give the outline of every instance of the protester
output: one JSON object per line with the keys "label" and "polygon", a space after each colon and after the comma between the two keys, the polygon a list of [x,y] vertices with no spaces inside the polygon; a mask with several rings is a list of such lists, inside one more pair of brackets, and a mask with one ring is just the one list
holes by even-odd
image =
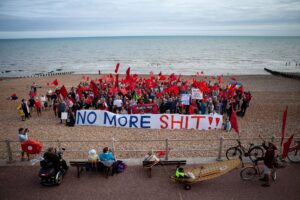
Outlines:
{"label": "protester", "polygon": [[[22,143],[28,140],[28,135],[26,134],[30,131],[26,128],[27,129],[21,128],[19,128],[18,133],[18,135],[20,143]],[[21,154],[21,161],[24,161],[25,160],[24,155],[25,153],[22,149]],[[29,155],[26,151],[27,159],[29,162]]]}
{"label": "protester", "polygon": [[46,101],[46,97],[43,95],[41,95],[40,98],[41,105],[44,111],[45,110],[46,110],[48,106],[48,102]]}
{"label": "protester", "polygon": [[22,101],[22,109],[24,113],[25,117],[25,119],[29,119],[30,115],[30,111],[28,105],[27,106],[27,101],[24,100],[26,99],[22,99],[21,103]]}
{"label": "protester", "polygon": [[69,109],[68,116],[66,121],[66,125],[72,127],[75,125],[75,117],[74,113],[70,110]]}
{"label": "protester", "polygon": [[17,100],[18,98],[16,94],[17,93],[14,93],[10,95],[7,99],[8,100]]}
{"label": "protester", "polygon": [[265,142],[262,144],[266,151],[263,159],[264,161],[264,172],[263,170],[264,177],[259,180],[266,182],[261,186],[268,187],[270,186],[270,180],[272,171],[274,167],[275,161],[276,163],[275,156],[275,150],[277,150],[276,146],[273,143],[269,142],[267,146]]}
{"label": "protester", "polygon": [[24,112],[22,108],[22,103],[20,103],[17,108],[18,111],[19,109],[19,116],[20,116],[22,121],[25,121],[25,116]]}
{"label": "protester", "polygon": [[230,132],[231,128],[231,124],[229,118],[226,118],[224,124],[224,130],[227,130],[225,131]]}
{"label": "protester", "polygon": [[42,106],[42,104],[38,98],[37,97],[34,105],[36,109],[37,113],[37,116],[41,116],[42,114],[41,110]]}

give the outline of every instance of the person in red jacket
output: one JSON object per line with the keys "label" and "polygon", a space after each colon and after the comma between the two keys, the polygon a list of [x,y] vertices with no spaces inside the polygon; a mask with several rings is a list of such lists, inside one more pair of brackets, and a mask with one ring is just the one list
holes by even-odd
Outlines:
{"label": "person in red jacket", "polygon": [[42,105],[40,100],[37,98],[36,97],[35,106],[37,113],[38,116],[41,116],[42,112],[41,114],[41,109]]}

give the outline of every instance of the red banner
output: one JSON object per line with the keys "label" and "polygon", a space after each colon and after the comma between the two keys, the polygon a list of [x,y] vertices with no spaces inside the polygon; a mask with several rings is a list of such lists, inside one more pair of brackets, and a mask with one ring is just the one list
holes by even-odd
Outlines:
{"label": "red banner", "polygon": [[139,105],[132,106],[132,114],[138,114],[145,113],[158,114],[158,105],[156,104],[137,104]]}

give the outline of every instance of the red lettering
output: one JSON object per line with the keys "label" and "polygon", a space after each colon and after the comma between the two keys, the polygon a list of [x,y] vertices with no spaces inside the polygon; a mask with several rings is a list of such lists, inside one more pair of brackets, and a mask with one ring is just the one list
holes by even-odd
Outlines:
{"label": "red lettering", "polygon": [[209,123],[209,125],[211,125],[213,120],[213,117],[208,117]]}
{"label": "red lettering", "polygon": [[188,129],[188,127],[189,117],[187,115],[186,118],[185,128]]}
{"label": "red lettering", "polygon": [[201,117],[202,118],[207,118],[204,116],[198,116],[194,115],[196,116],[191,116],[191,118],[196,118],[197,120],[196,125],[196,129],[200,128],[199,127]]}
{"label": "red lettering", "polygon": [[216,120],[216,126],[218,126],[220,119],[221,118],[215,118]]}
{"label": "red lettering", "polygon": [[168,120],[168,116],[166,115],[162,115],[160,118],[161,123],[162,123],[166,126],[161,125],[160,127],[161,129],[165,129],[168,127],[168,123],[166,120],[165,122],[163,118],[167,118],[165,119]]}
{"label": "red lettering", "polygon": [[181,116],[181,120],[179,121],[175,121],[174,119],[174,115],[172,115],[171,120],[171,129],[175,128],[174,127],[175,122],[176,123],[180,124],[180,129],[182,129],[183,121],[183,116]]}

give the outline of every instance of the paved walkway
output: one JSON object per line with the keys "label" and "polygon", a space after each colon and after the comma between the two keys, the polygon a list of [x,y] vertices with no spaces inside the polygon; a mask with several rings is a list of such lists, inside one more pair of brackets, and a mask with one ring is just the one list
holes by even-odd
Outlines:
{"label": "paved walkway", "polygon": [[79,180],[76,176],[76,171],[72,166],[59,187],[44,187],[39,184],[39,180],[37,175],[39,170],[39,166],[6,166],[0,167],[0,199],[19,199],[26,200],[41,199],[45,200],[50,199],[75,199],[111,199],[115,200],[122,199],[132,199],[136,200],[148,199],[155,200],[159,199],[178,200],[186,199],[191,200],[195,199],[216,200],[225,200],[229,199],[233,200],[256,199],[283,199],[294,200],[299,199],[300,173],[300,164],[289,164],[286,168],[278,170],[278,180],[269,188],[264,188],[260,186],[261,182],[257,179],[253,181],[249,182],[242,181],[239,176],[240,169],[235,170],[219,178],[193,185],[190,191],[184,190],[182,185],[171,182],[168,178],[174,171],[175,166],[163,167],[158,166],[154,169],[152,178],[148,178],[146,173],[140,166],[130,166],[124,173],[105,179],[102,174],[98,174],[93,172],[84,172]]}

